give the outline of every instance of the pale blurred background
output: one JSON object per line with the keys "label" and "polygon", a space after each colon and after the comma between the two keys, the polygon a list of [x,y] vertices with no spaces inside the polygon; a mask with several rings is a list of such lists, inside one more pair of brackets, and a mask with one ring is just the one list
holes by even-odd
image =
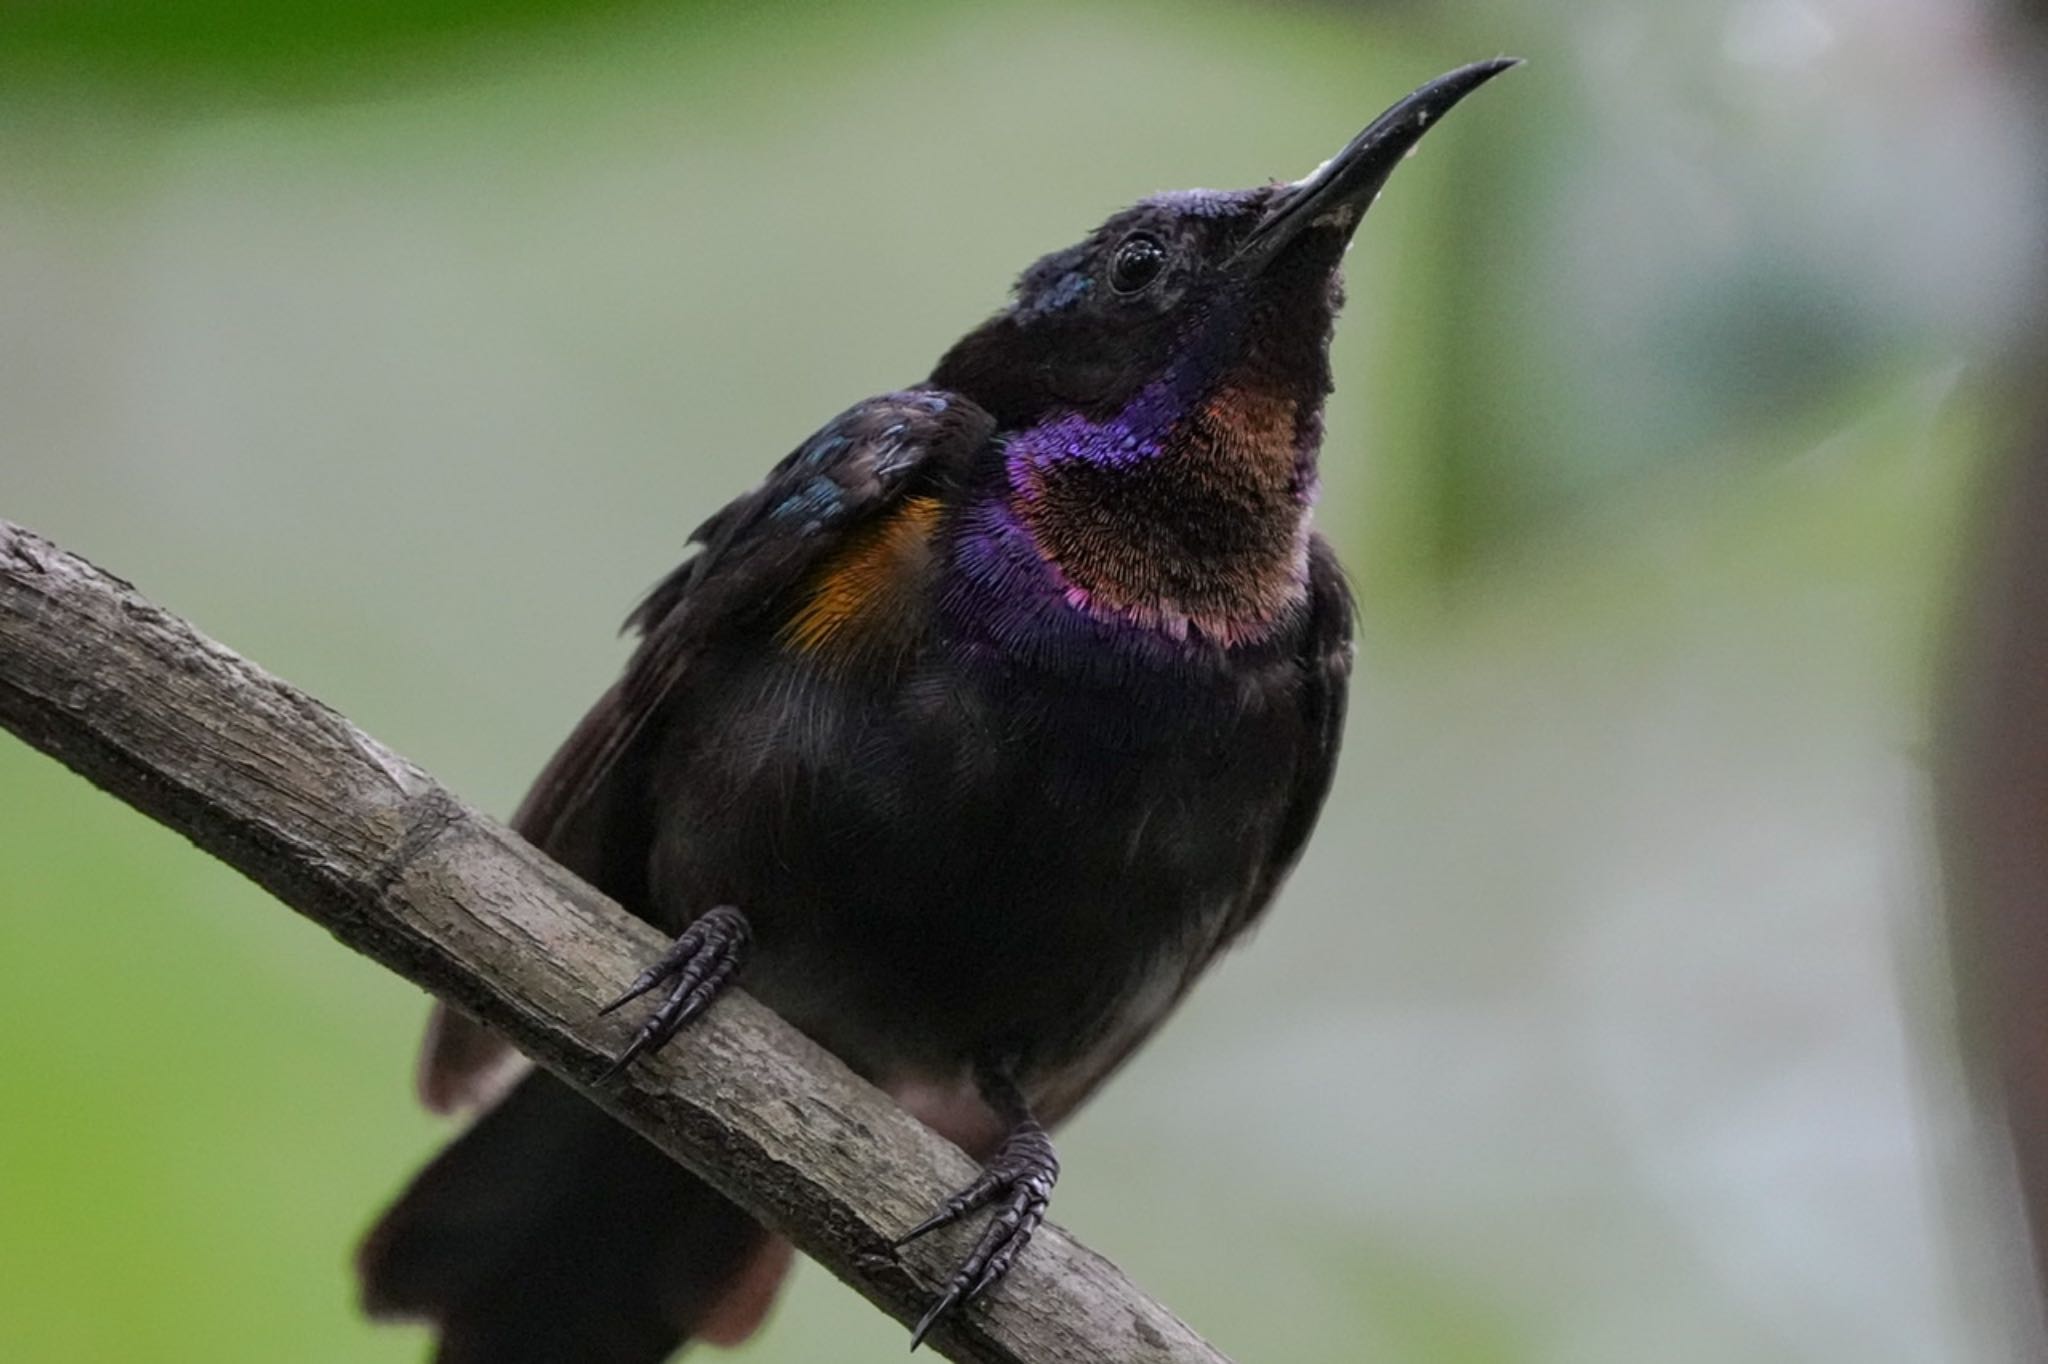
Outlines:
{"label": "pale blurred background", "polygon": [[[1340,783],[1306,862],[1268,924],[1065,1136],[1057,1217],[1246,1363],[1557,1364],[2010,1361],[2027,1349],[2009,1202],[1971,1132],[1956,1066],[1927,814],[1926,717],[1973,480],[2014,432],[2018,400],[1998,361],[2030,324],[2042,258],[2043,132],[2022,16],[1961,0],[1054,5],[321,4],[17,3],[0,14],[0,511],[97,560],[503,814],[624,656],[614,626],[700,518],[851,400],[917,379],[1027,263],[1147,191],[1298,176],[1409,87],[1458,62],[1513,51],[1531,64],[1469,102],[1396,178],[1354,250],[1330,422],[1323,524],[1351,564],[1364,608],[1359,684]],[[358,1232],[447,1130],[412,1105],[410,1060],[426,1000],[185,845],[13,741],[0,737],[0,1360],[405,1361],[422,1357],[423,1334],[359,1321],[347,1261]],[[905,1333],[809,1266],[744,1361],[896,1361]]]}

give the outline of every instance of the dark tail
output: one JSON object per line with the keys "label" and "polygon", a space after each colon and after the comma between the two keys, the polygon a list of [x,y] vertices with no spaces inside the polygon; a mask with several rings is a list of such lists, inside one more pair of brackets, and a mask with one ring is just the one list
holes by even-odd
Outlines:
{"label": "dark tail", "polygon": [[731,1203],[555,1079],[536,1071],[423,1170],[367,1237],[357,1257],[365,1306],[372,1315],[428,1318],[439,1326],[439,1364],[660,1364],[692,1336],[769,1242],[768,1234]]}

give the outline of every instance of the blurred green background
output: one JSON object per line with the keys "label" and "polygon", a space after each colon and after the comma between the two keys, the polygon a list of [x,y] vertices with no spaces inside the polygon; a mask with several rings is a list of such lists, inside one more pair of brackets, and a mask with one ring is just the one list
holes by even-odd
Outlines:
{"label": "blurred green background", "polygon": [[[1059,1218],[1245,1362],[2004,1361],[2020,1347],[1999,1283],[2005,1207],[1982,1193],[1952,1067],[1924,822],[1923,719],[1968,489],[2014,422],[1997,361],[2027,321],[2039,255],[2042,149],[2025,29],[1968,0],[1702,0],[1698,3],[1014,5],[342,4],[19,3],[0,12],[0,512],[89,555],[503,814],[624,656],[613,627],[701,517],[849,401],[917,379],[1027,263],[1147,191],[1298,176],[1408,87],[1458,62],[1512,50],[1531,64],[1474,100],[1397,176],[1353,253],[1327,451],[1323,524],[1351,564],[1365,609],[1359,685],[1341,780],[1312,851],[1271,921],[1064,1137]],[[417,1360],[422,1333],[360,1322],[347,1263],[355,1236],[446,1131],[412,1105],[409,1066],[426,1001],[185,845],[10,739],[0,739],[0,1360]],[[809,1266],[744,1360],[895,1361],[904,1333]]]}

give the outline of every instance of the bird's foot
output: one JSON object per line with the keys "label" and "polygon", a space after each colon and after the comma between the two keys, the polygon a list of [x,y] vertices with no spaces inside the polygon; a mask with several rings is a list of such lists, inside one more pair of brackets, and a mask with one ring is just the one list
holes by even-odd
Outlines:
{"label": "bird's foot", "polygon": [[995,1205],[996,1213],[968,1256],[961,1262],[914,1330],[910,1347],[914,1351],[937,1324],[975,1300],[1003,1277],[1044,1219],[1060,1166],[1050,1139],[1038,1122],[1027,1115],[1017,1122],[978,1177],[894,1243],[895,1249],[984,1207]]}
{"label": "bird's foot", "polygon": [[718,906],[696,919],[651,967],[641,973],[622,994],[598,1011],[603,1016],[665,984],[669,988],[666,996],[599,1079],[603,1084],[617,1077],[638,1056],[657,1050],[709,1006],[742,966],[752,942],[752,929],[744,914],[733,906]]}

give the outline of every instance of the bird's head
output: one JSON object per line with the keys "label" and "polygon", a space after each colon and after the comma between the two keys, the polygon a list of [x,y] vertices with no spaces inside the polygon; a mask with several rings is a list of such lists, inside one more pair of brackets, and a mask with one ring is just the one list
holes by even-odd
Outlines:
{"label": "bird's head", "polygon": [[1335,156],[1302,180],[1239,191],[1193,190],[1156,195],[1112,216],[1080,243],[1041,258],[1019,277],[1009,306],[957,343],[938,365],[932,381],[975,399],[1011,431],[1069,412],[1110,421],[1152,391],[1160,414],[1240,370],[1318,399],[1328,387],[1326,351],[1335,310],[1341,299],[1338,264],[1358,224],[1397,164],[1453,105],[1515,61],[1504,59],[1465,66],[1426,84],[1373,121]]}
{"label": "bird's head", "polygon": [[1115,215],[1078,244],[1042,258],[1021,275],[1009,306],[957,343],[940,362],[931,382],[971,398],[997,418],[1007,480],[1001,523],[1022,528],[1072,600],[1095,612],[1225,639],[1257,638],[1302,595],[1324,399],[1331,386],[1327,347],[1341,296],[1340,261],[1363,216],[1403,156],[1461,99],[1515,62],[1504,59],[1468,65],[1428,83],[1384,112],[1332,158],[1302,180],[1233,192],[1197,190],[1157,195]]}

